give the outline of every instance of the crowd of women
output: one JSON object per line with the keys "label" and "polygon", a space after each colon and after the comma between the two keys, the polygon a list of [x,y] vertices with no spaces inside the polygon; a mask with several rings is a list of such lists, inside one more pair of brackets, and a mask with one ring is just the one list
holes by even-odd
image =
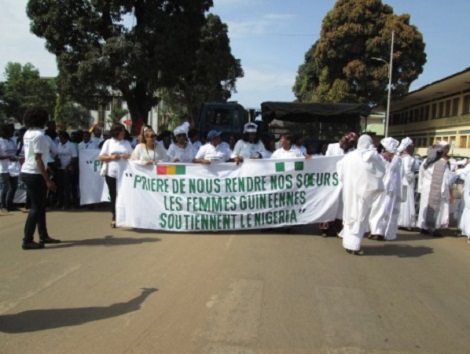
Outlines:
{"label": "crowd of women", "polygon": [[[220,131],[212,130],[207,133],[204,144],[200,141],[198,131],[190,130],[189,123],[184,123],[171,131],[159,135],[149,126],[144,126],[138,139],[130,138],[123,124],[112,125],[108,139],[103,139],[99,128],[83,133],[79,143],[74,144],[66,131],[56,132],[53,123],[43,130],[48,120],[47,112],[36,108],[28,111],[24,117],[25,129],[15,142],[11,126],[0,126],[0,171],[3,183],[1,198],[3,212],[15,210],[13,199],[20,177],[27,189],[27,205],[29,209],[22,248],[27,249],[42,249],[46,243],[61,242],[50,237],[47,231],[46,221],[47,191],[55,193],[55,205],[67,209],[73,200],[78,200],[79,196],[77,167],[78,151],[82,149],[100,149],[99,158],[103,165],[102,173],[109,189],[112,213],[111,228],[116,226],[116,200],[120,175],[124,170],[129,159],[144,165],[153,165],[162,162],[176,162],[210,164],[224,162],[242,163],[247,159],[315,158],[319,156],[342,156],[337,165],[337,171],[343,187],[336,221],[320,224],[323,237],[332,234],[342,237],[344,248],[351,254],[361,254],[361,241],[366,233],[371,240],[394,240],[399,227],[410,230],[417,228],[422,234],[439,237],[442,229],[449,226],[449,208],[454,199],[450,188],[458,177],[466,182],[466,190],[470,191],[470,165],[458,170],[451,166],[448,155],[449,145],[445,142],[440,142],[429,148],[427,159],[420,165],[417,189],[421,196],[419,211],[415,211],[415,173],[417,169],[413,154],[413,141],[408,137],[400,142],[390,137],[375,143],[369,135],[358,136],[352,132],[345,134],[338,143],[328,144],[320,143],[316,152],[303,146],[301,140],[288,133],[282,134],[277,144],[270,135],[260,137],[257,124],[250,122],[245,125],[242,138],[230,144],[222,140]],[[463,234],[470,237],[470,200],[462,209],[459,226]],[[33,236],[37,226],[40,242],[34,242]]]}

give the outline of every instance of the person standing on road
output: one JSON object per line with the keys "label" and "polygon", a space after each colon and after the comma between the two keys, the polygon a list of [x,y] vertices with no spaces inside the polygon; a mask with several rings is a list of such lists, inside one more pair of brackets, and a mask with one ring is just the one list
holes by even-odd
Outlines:
{"label": "person standing on road", "polygon": [[404,176],[402,183],[406,197],[401,203],[400,208],[400,213],[398,222],[398,226],[405,229],[410,230],[416,225],[416,220],[415,199],[414,195],[415,191],[415,172],[414,168],[415,164],[415,159],[412,155],[414,148],[413,142],[408,136],[407,138],[402,139],[400,145],[397,150],[402,160]]}
{"label": "person standing on road", "polygon": [[2,212],[8,212],[16,209],[13,204],[14,200],[14,196],[18,185],[18,174],[19,170],[18,168],[19,164],[16,155],[16,145],[12,138],[13,133],[9,126],[10,125],[0,125],[0,173],[3,184],[3,187],[1,193],[1,207]]}
{"label": "person standing on road", "polygon": [[[21,168],[21,179],[26,186],[27,193],[31,202],[31,206],[25,224],[22,248],[26,250],[44,248],[44,244],[55,243],[60,243],[61,241],[50,237],[48,233],[46,222],[46,198],[47,190],[56,191],[56,186],[47,173],[46,168],[50,150],[49,141],[42,130],[48,120],[48,112],[40,108],[31,108],[26,111],[23,121],[28,130],[26,132],[23,138],[25,153],[25,161]],[[34,235],[36,226],[38,230],[40,241],[39,243],[34,242]]]}
{"label": "person standing on road", "polygon": [[339,178],[342,184],[343,214],[343,230],[339,233],[343,239],[343,246],[349,254],[357,255],[361,253],[361,243],[365,232],[369,224],[369,217],[372,206],[377,197],[384,191],[383,177],[385,174],[385,168],[373,144],[372,138],[368,135],[362,135],[358,141],[358,145],[356,150],[346,155],[342,160],[337,163],[337,167]]}
{"label": "person standing on road", "polygon": [[110,134],[111,138],[105,141],[99,154],[99,160],[104,163],[107,163],[107,168],[105,174],[105,179],[109,192],[112,211],[112,218],[111,227],[116,228],[116,202],[118,186],[118,182],[127,165],[127,161],[130,157],[132,153],[132,148],[130,142],[125,139],[125,126],[119,123],[114,123],[110,130]]}
{"label": "person standing on road", "polygon": [[402,198],[402,181],[403,177],[402,168],[402,159],[396,154],[399,143],[395,138],[388,137],[381,140],[381,145],[384,149],[379,156],[385,168],[385,174],[383,180],[384,186],[384,190],[375,201],[372,206],[370,218],[370,227],[371,233],[368,239],[382,240],[395,240],[398,227],[398,220]]}
{"label": "person standing on road", "polygon": [[443,236],[438,230],[448,227],[449,221],[449,205],[453,200],[450,190],[450,169],[446,157],[449,150],[449,144],[446,142],[441,142],[429,148],[426,161],[420,166],[418,184],[418,191],[421,195],[419,212],[417,225],[420,229],[420,234],[430,235],[436,237]]}

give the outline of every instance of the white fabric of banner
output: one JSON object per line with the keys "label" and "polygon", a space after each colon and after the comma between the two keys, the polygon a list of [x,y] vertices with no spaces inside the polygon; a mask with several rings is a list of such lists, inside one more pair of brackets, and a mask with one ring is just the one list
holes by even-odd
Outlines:
{"label": "white fabric of banner", "polygon": [[100,150],[98,149],[85,149],[79,151],[79,168],[80,174],[79,178],[80,188],[80,205],[94,204],[109,201],[109,193],[104,177],[100,175],[101,162],[99,161],[98,157]]}
{"label": "white fabric of banner", "polygon": [[[311,158],[245,160],[242,164],[224,163],[207,165],[197,164],[175,164],[167,163],[154,166],[144,166],[130,161],[122,177],[116,204],[117,217],[116,222],[118,226],[181,232],[195,232],[270,228],[333,221],[335,218],[340,196],[341,187],[336,170],[336,164],[343,156],[313,157]],[[86,188],[91,187],[92,183],[86,182]]]}

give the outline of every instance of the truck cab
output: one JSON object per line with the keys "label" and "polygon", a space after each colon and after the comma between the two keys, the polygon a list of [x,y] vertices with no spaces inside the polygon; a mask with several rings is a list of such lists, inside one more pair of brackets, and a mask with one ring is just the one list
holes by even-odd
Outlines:
{"label": "truck cab", "polygon": [[201,105],[198,117],[197,128],[201,135],[201,137],[205,138],[208,132],[212,130],[222,131],[222,138],[224,141],[228,141],[229,136],[232,135],[237,139],[241,138],[243,131],[244,124],[248,121],[248,114],[244,107],[236,102],[206,102]]}

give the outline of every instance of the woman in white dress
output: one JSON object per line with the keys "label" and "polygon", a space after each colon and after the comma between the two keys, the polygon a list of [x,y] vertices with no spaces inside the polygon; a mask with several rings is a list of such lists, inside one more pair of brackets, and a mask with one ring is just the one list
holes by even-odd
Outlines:
{"label": "woman in white dress", "polygon": [[141,164],[148,165],[154,165],[160,162],[168,162],[169,158],[166,150],[161,145],[156,142],[157,136],[155,132],[150,129],[144,130],[143,137],[144,141],[137,145],[131,155],[131,159]]}
{"label": "woman in white dress", "polygon": [[241,159],[254,159],[267,158],[269,154],[259,136],[257,131],[258,127],[256,123],[250,122],[245,124],[242,139],[238,140],[236,143],[231,156],[233,158],[237,157]]}
{"label": "woman in white dress", "polygon": [[449,146],[447,142],[442,142],[428,149],[427,159],[420,167],[418,185],[418,191],[421,195],[419,212],[417,225],[420,229],[421,234],[430,235],[437,237],[442,236],[438,229],[448,228],[449,220],[449,205],[451,201],[450,184],[450,169],[447,161],[445,158],[449,150]]}
{"label": "woman in white dress", "polygon": [[192,162],[196,154],[196,150],[194,149],[192,144],[188,140],[188,136],[189,124],[190,123],[186,122],[176,128],[173,133],[175,138],[173,143],[170,146],[168,150],[169,162],[179,162],[188,163]]}
{"label": "woman in white dress", "polygon": [[119,123],[115,123],[111,128],[110,133],[111,138],[105,141],[99,154],[99,161],[107,163],[107,168],[105,176],[105,180],[109,191],[112,210],[112,218],[111,227],[113,228],[117,225],[115,224],[116,216],[116,202],[118,186],[118,182],[127,164],[127,160],[130,158],[132,151],[132,147],[128,140],[125,139],[125,126]]}
{"label": "woman in white dress", "polygon": [[415,159],[412,155],[414,148],[413,142],[408,136],[402,140],[398,149],[402,162],[404,177],[402,181],[402,186],[406,191],[405,195],[406,199],[400,204],[400,213],[398,221],[398,226],[405,229],[410,230],[416,225],[416,220],[415,199],[414,195],[415,189],[415,170],[414,172]]}

